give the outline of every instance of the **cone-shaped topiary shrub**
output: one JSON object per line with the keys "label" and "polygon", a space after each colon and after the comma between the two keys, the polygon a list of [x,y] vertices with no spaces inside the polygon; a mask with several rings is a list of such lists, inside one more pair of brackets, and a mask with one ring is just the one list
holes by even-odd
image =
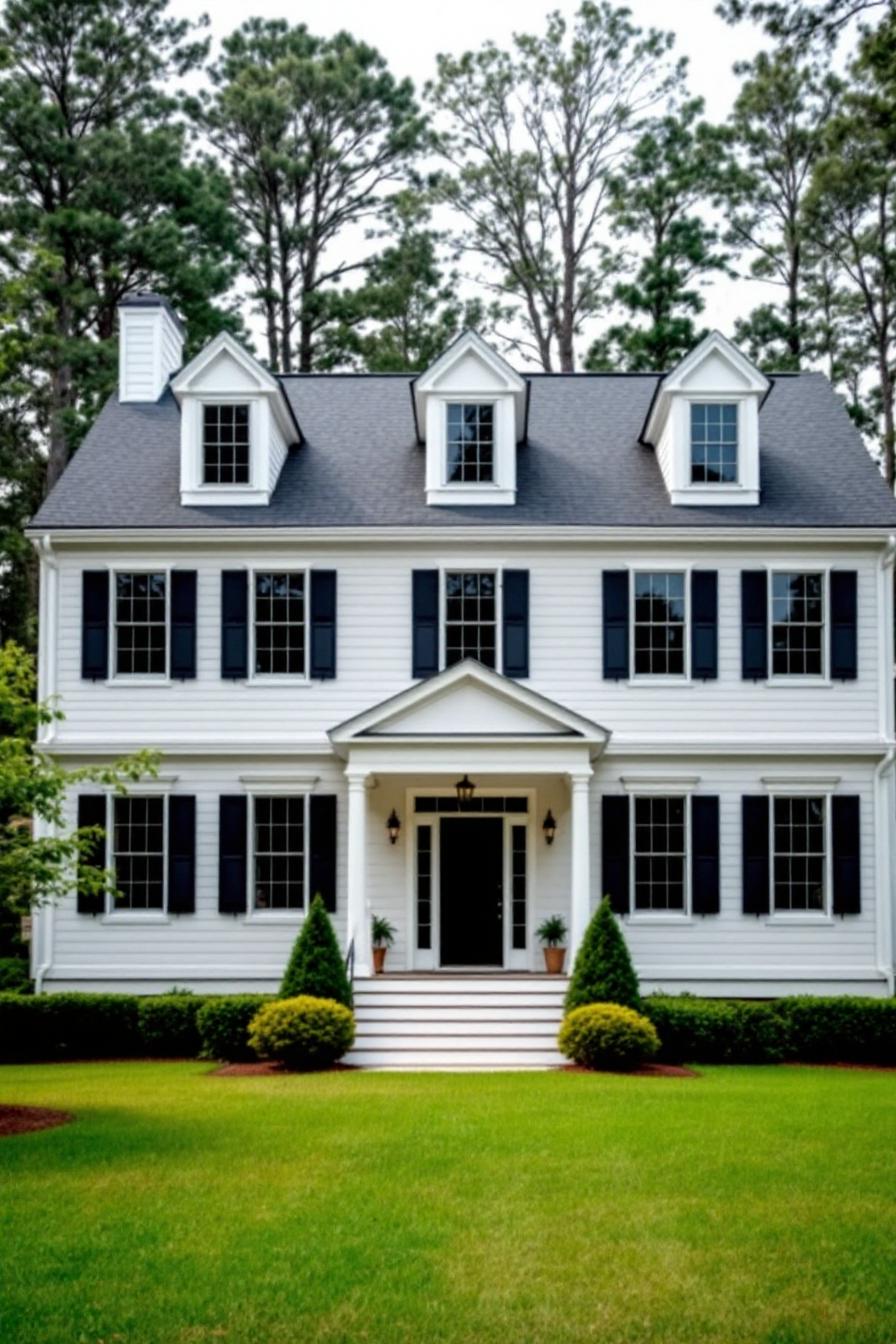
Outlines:
{"label": "cone-shaped topiary shrub", "polygon": [[565,1002],[566,1012],[583,1005],[598,1002],[615,1003],[637,1010],[641,1007],[638,982],[621,928],[612,910],[609,899],[605,896],[590,922],[576,958]]}
{"label": "cone-shaped topiary shrub", "polygon": [[565,1056],[586,1068],[628,1071],[638,1067],[657,1053],[661,1044],[655,1028],[648,1019],[632,1009],[613,1003],[592,1003],[573,1009],[565,1018],[558,1035],[558,1047]]}
{"label": "cone-shaped topiary shrub", "polygon": [[354,1040],[354,1020],[352,1012],[345,1005],[330,999],[302,995],[269,1003],[260,1008],[250,1024],[248,1040],[250,1045],[261,1058],[275,1059],[294,1069],[309,1070],[329,1068],[350,1048]]}
{"label": "cone-shaped topiary shrub", "polygon": [[281,984],[280,998],[289,998],[304,995],[333,1000],[352,1008],[352,992],[334,930],[320,895],[315,895],[306,918],[298,935]]}

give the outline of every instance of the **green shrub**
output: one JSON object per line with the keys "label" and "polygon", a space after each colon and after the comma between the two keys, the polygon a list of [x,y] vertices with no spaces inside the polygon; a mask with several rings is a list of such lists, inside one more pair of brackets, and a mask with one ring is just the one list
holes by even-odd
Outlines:
{"label": "green shrub", "polygon": [[660,1044],[655,1027],[646,1017],[630,1008],[613,1003],[592,1003],[575,1008],[567,1014],[561,1026],[558,1038],[559,1049],[566,1057],[587,1068],[627,1071],[638,1067],[658,1052]]}
{"label": "green shrub", "polygon": [[320,896],[315,895],[296,940],[281,984],[280,997],[285,999],[303,995],[334,1000],[350,1008],[352,1004],[352,992],[335,932]]}
{"label": "green shrub", "polygon": [[183,992],[173,991],[167,994],[140,998],[138,1005],[138,1026],[142,1048],[148,1056],[167,1057],[196,1058],[200,1050],[200,1039],[196,1016],[206,1000],[202,997]]}
{"label": "green shrub", "polygon": [[600,1002],[614,1003],[637,1010],[641,1007],[638,982],[621,928],[612,910],[609,899],[605,896],[588,926],[576,958],[565,1002],[566,1012],[583,1005]]}
{"label": "green shrub", "polygon": [[19,957],[1,957],[0,962],[0,992],[30,993],[31,989],[30,971],[28,961]]}
{"label": "green shrub", "polygon": [[662,1044],[660,1058],[665,1061],[680,1063],[685,1062],[755,1064],[778,1062],[788,1054],[788,1037],[784,1023],[767,1003],[698,999],[687,995],[675,996],[652,995],[644,1001],[644,1011],[656,1027]]}
{"label": "green shrub", "polygon": [[896,999],[871,999],[845,995],[828,997],[799,996],[780,999],[767,1006],[780,1021],[786,1033],[788,1056],[803,1061],[844,1061],[896,1066]]}
{"label": "green shrub", "polygon": [[277,1060],[292,1068],[304,1070],[328,1068],[344,1055],[354,1041],[354,1016],[348,1007],[332,999],[302,995],[268,1003],[257,1012],[250,1025],[249,1042],[259,1056]]}
{"label": "green shrub", "polygon": [[0,997],[0,1062],[22,1062],[53,1057],[46,1038],[47,1020],[43,1012],[41,999],[12,992],[1,992]]}
{"label": "green shrub", "polygon": [[0,994],[0,1058],[5,1060],[78,1059],[133,1057],[141,1052],[138,1024],[138,1000],[136,996],[120,994],[61,993],[36,996]]}
{"label": "green shrub", "polygon": [[237,1062],[256,1059],[256,1055],[248,1041],[248,1030],[250,1022],[260,1008],[270,1001],[270,996],[262,994],[241,994],[237,995],[208,997],[202,1004],[198,1011],[196,1020],[201,1044],[201,1053],[204,1058]]}

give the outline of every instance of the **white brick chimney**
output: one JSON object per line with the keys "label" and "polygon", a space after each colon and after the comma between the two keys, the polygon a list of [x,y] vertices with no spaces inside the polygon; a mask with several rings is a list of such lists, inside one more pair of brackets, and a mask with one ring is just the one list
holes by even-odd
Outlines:
{"label": "white brick chimney", "polygon": [[184,327],[168,299],[147,291],[140,291],[124,298],[118,306],[119,326],[119,402],[156,402],[166,386],[170,375],[181,367],[184,337]]}

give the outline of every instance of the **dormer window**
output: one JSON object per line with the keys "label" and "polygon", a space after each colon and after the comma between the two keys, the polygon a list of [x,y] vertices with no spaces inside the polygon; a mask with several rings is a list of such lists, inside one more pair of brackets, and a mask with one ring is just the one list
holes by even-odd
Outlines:
{"label": "dormer window", "polygon": [[203,480],[205,484],[243,485],[250,483],[250,408],[248,404],[204,404],[203,409]]}
{"label": "dormer window", "polygon": [[704,403],[692,402],[690,412],[691,481],[695,484],[736,483],[738,476],[738,408],[735,402]]}
{"label": "dormer window", "polygon": [[494,450],[495,446],[494,405],[490,403],[456,403],[447,405],[446,448],[447,463],[446,482],[491,483],[494,479]]}

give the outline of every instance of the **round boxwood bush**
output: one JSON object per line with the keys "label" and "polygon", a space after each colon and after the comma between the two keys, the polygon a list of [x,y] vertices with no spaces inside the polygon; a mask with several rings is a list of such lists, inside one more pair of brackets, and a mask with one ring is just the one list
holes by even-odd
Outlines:
{"label": "round boxwood bush", "polygon": [[346,1006],[330,999],[301,995],[296,997],[273,1001],[263,1006],[254,1016],[249,1027],[249,1043],[260,1057],[277,1060],[294,1069],[309,1070],[328,1068],[344,1055],[353,1043],[355,1031],[353,1014]]}
{"label": "round boxwood bush", "polygon": [[627,1071],[636,1068],[656,1054],[661,1043],[652,1022],[632,1009],[617,1004],[604,1002],[581,1006],[569,1012],[562,1023],[558,1039],[559,1049],[566,1057],[587,1068]]}

